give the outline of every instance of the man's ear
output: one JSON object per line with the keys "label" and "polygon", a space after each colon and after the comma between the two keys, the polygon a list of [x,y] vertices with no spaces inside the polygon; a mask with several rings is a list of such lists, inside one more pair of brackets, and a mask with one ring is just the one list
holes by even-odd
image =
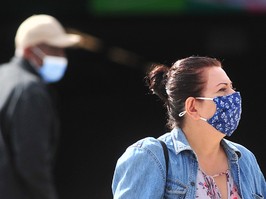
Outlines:
{"label": "man's ear", "polygon": [[30,59],[33,55],[32,56],[33,53],[31,47],[27,47],[23,49],[23,55],[26,59]]}
{"label": "man's ear", "polygon": [[35,67],[40,67],[42,64],[42,59],[33,51],[34,47],[30,46],[28,48],[27,46],[24,50],[24,58],[25,58],[29,61],[34,64]]}
{"label": "man's ear", "polygon": [[199,119],[198,109],[196,103],[196,99],[193,97],[188,97],[185,102],[185,104],[186,114],[187,114],[191,117],[195,119]]}

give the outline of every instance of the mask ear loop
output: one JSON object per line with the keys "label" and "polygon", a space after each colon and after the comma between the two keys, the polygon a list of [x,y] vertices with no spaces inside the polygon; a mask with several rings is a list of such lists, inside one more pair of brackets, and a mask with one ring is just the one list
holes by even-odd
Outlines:
{"label": "mask ear loop", "polygon": [[213,101],[213,98],[201,97],[195,97],[196,99],[205,100],[209,100]]}
{"label": "mask ear loop", "polygon": [[[203,97],[194,97],[197,99],[204,100],[208,100],[213,101],[213,98]],[[206,122],[207,122],[207,119],[202,117],[200,117],[200,119]]]}
{"label": "mask ear loop", "polygon": [[181,117],[185,115],[186,113],[186,111],[183,111],[179,113],[178,116]]}
{"label": "mask ear loop", "polygon": [[206,122],[207,122],[207,119],[202,117],[200,117],[200,119]]}
{"label": "mask ear loop", "polygon": [[[186,113],[186,111],[181,111],[183,112],[180,112],[178,116],[181,117],[185,115]],[[200,117],[200,119],[206,122],[208,120],[206,118]]]}
{"label": "mask ear loop", "polygon": [[[211,100],[212,102],[213,98],[201,97],[195,97],[196,99],[207,100]],[[179,113],[178,116],[181,117],[185,115],[186,113],[186,111],[183,111]],[[201,118],[202,120],[207,121],[207,119],[203,118]]]}
{"label": "mask ear loop", "polygon": [[42,58],[46,56],[46,55],[40,48],[36,47],[35,48],[34,46],[33,51],[39,58],[44,59]]}

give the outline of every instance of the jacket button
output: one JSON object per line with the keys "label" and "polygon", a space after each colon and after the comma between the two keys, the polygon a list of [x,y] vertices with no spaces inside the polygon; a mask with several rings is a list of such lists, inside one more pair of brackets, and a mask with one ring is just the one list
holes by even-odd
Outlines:
{"label": "jacket button", "polygon": [[190,182],[191,186],[195,186],[195,182],[191,181],[193,182]]}

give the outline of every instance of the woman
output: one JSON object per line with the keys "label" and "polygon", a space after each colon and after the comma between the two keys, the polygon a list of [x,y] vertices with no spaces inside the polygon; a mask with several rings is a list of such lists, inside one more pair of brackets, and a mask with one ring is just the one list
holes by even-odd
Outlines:
{"label": "woman", "polygon": [[[241,98],[240,93],[234,90],[231,81],[222,67],[221,62],[213,58],[207,57],[192,56],[177,61],[171,68],[161,65],[154,67],[147,76],[148,85],[151,91],[162,99],[167,109],[168,118],[167,126],[172,130],[158,138],[148,137],[140,140],[128,147],[117,163],[113,177],[112,188],[114,199],[148,199],[171,198],[182,198],[191,199],[195,198],[212,199],[239,198],[243,199],[260,198],[266,198],[266,186],[265,179],[254,155],[246,147],[223,138],[231,135],[237,129],[241,116]],[[159,139],[164,141],[167,145],[169,157],[168,175],[166,169],[164,155]]]}

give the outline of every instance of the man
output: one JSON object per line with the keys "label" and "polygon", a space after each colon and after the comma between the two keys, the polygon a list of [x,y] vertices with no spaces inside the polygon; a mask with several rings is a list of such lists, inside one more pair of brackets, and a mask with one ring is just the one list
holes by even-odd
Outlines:
{"label": "man", "polygon": [[56,188],[54,183],[53,170],[59,132],[59,121],[53,101],[48,89],[47,84],[59,81],[63,76],[66,70],[67,64],[67,59],[64,51],[66,47],[71,47],[79,43],[81,39],[80,35],[72,34],[67,34],[61,24],[54,17],[47,15],[42,14],[31,16],[22,23],[18,29],[15,38],[15,56],[7,63],[0,65],[0,199],[58,199]]}

